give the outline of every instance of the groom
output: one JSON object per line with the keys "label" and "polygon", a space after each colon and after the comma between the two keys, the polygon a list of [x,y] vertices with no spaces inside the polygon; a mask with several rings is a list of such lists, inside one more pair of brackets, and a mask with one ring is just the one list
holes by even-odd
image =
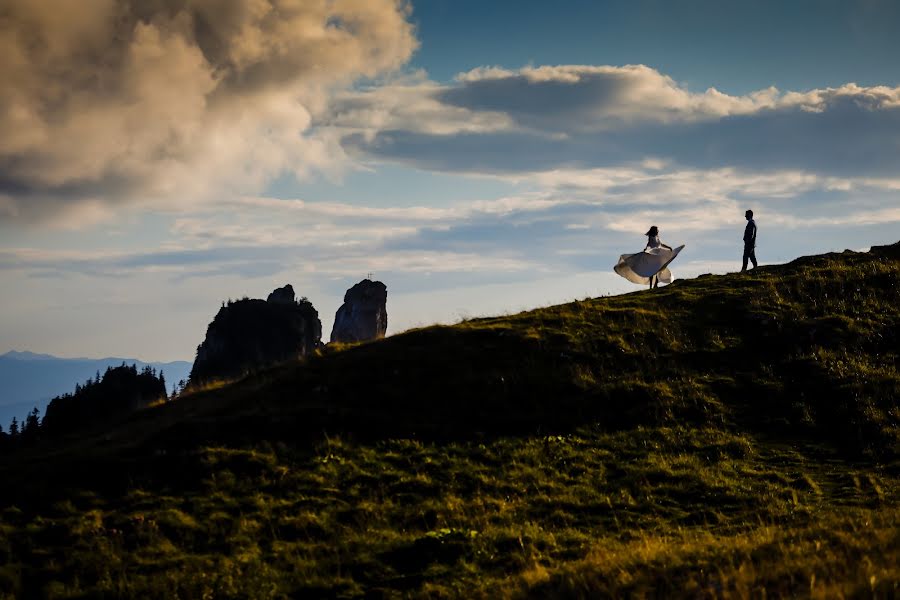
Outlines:
{"label": "groom", "polygon": [[744,243],[743,264],[741,272],[747,272],[748,259],[752,262],[754,270],[757,266],[757,260],[755,256],[755,249],[757,229],[753,216],[753,210],[746,210],[745,217],[748,222],[746,226],[743,238]]}

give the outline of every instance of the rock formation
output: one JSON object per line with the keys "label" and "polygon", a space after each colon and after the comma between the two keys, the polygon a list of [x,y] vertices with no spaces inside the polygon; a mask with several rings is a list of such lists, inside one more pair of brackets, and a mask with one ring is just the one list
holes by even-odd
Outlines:
{"label": "rock formation", "polygon": [[206,338],[197,350],[197,354],[190,376],[190,385],[196,385],[210,380],[238,377],[252,370],[306,355],[321,345],[321,322],[317,312],[310,302],[304,298],[296,301],[293,286],[287,285],[273,291],[266,301],[259,299],[242,299],[223,306],[208,327]]}
{"label": "rock formation", "polygon": [[345,343],[365,341],[384,337],[387,326],[386,299],[387,295],[385,283],[365,279],[349,289],[344,296],[344,303],[337,311],[331,336],[331,342],[341,342]]}
{"label": "rock formation", "polygon": [[281,288],[277,288],[267,296],[267,302],[271,303],[290,304],[295,303],[295,294],[292,285],[288,284]]}

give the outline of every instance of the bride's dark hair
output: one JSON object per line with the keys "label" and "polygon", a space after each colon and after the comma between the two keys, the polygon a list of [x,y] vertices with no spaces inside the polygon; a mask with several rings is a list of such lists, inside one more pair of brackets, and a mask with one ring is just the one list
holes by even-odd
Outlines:
{"label": "bride's dark hair", "polygon": [[645,235],[650,236],[657,236],[658,234],[658,230],[657,226],[653,225]]}

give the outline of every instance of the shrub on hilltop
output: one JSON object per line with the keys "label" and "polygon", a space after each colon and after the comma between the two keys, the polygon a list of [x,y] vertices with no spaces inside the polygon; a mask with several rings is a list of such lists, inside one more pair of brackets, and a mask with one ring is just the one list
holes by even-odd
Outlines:
{"label": "shrub on hilltop", "polygon": [[54,435],[77,430],[118,417],[149,405],[166,398],[166,387],[163,375],[148,366],[139,372],[135,365],[123,365],[113,368],[108,368],[102,377],[98,373],[95,379],[89,379],[82,385],[77,383],[75,392],[56,397],[48,405],[45,416],[41,424],[41,432],[50,435]]}

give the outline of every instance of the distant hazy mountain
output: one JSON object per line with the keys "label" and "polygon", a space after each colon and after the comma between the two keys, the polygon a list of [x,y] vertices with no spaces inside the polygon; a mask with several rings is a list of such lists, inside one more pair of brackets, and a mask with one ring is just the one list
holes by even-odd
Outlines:
{"label": "distant hazy mountain", "polygon": [[98,371],[102,373],[109,367],[119,366],[123,363],[136,365],[139,369],[147,365],[164,372],[168,390],[180,379],[187,379],[192,363],[184,361],[165,362],[146,362],[135,359],[110,357],[101,359],[79,358],[69,359],[28,352],[11,351],[0,355],[0,424],[6,432],[13,415],[21,421],[36,405],[43,416],[47,403],[55,396],[74,391],[75,385],[95,376]]}
{"label": "distant hazy mountain", "polygon": [[21,352],[13,350],[6,353],[7,354],[0,355],[0,358],[23,360],[91,360],[89,359],[63,359],[47,354],[40,354],[27,351],[23,351]]}

